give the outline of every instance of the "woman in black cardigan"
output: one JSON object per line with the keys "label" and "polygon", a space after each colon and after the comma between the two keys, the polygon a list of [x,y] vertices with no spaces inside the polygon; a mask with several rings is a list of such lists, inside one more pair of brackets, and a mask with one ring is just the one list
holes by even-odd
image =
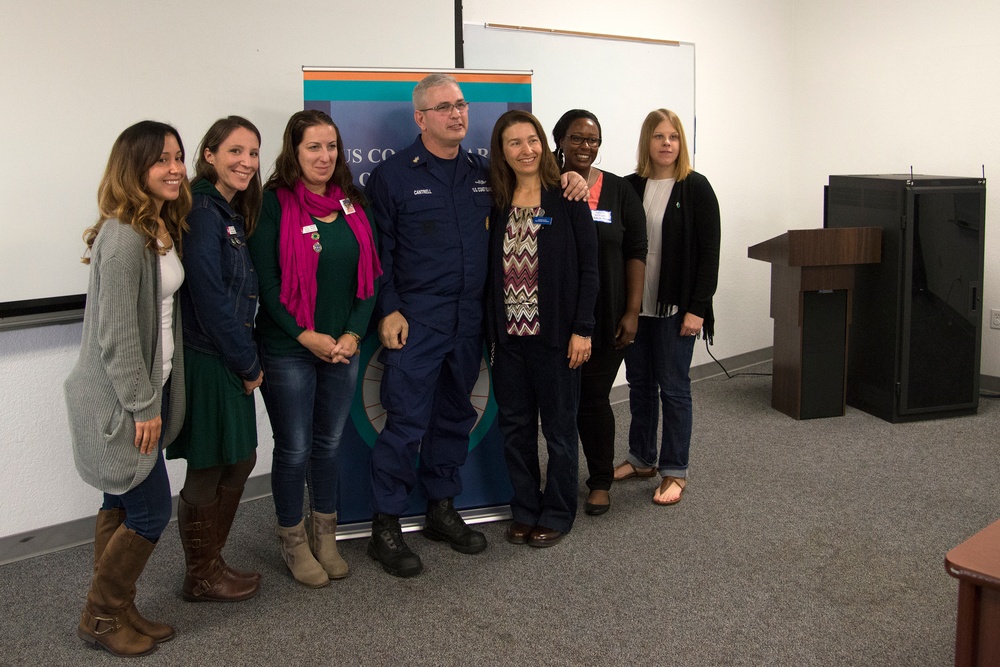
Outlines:
{"label": "woman in black cardigan", "polygon": [[[648,246],[645,287],[635,344],[627,349],[625,360],[630,393],[631,420],[628,458],[615,468],[615,480],[652,477],[658,472],[663,479],[653,496],[654,504],[673,505],[680,501],[686,485],[692,424],[692,406],[689,374],[695,340],[701,332],[710,343],[714,334],[712,299],[717,286],[720,248],[720,217],[718,201],[708,179],[692,170],[684,131],[677,114],[663,108],[649,113],[642,126],[637,155],[637,173],[626,178],[643,200],[647,223]],[[663,410],[663,434],[657,457],[658,416],[661,399]]]}
{"label": "woman in black cardigan", "polygon": [[[490,217],[490,249],[486,304],[487,334],[495,347],[493,378],[506,459],[514,492],[511,502],[513,521],[506,534],[509,542],[545,548],[558,543],[574,524],[577,503],[578,457],[576,414],[579,398],[580,368],[590,355],[598,281],[596,233],[585,203],[564,200],[559,187],[560,174],[539,121],[528,112],[516,110],[501,115],[491,137],[491,184],[495,205]],[[538,451],[538,422],[540,417],[548,453],[546,484],[542,493]]]}
{"label": "woman in black cardigan", "polygon": [[590,196],[588,202],[598,237],[600,290],[598,294],[591,357],[583,366],[577,424],[589,473],[587,482],[590,492],[584,507],[586,514],[601,515],[610,508],[609,490],[613,479],[615,439],[615,418],[608,398],[624,356],[626,347],[632,343],[636,335],[642,298],[647,248],[645,216],[641,200],[630,185],[615,174],[597,169],[594,165],[602,140],[601,126],[595,114],[581,109],[573,109],[562,115],[553,128],[556,158],[563,172],[575,171],[588,181]]}

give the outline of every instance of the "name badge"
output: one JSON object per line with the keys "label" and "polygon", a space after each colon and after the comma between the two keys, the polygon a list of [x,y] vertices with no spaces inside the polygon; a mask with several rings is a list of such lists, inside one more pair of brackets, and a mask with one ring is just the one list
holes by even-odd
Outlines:
{"label": "name badge", "polygon": [[533,218],[533,223],[540,225],[547,226],[552,224],[552,218],[550,217],[537,216]]}
{"label": "name badge", "polygon": [[608,224],[612,223],[611,211],[607,210],[592,210],[593,221]]}
{"label": "name badge", "polygon": [[305,234],[316,232],[319,230],[316,224],[310,224],[302,227],[302,233]]}
{"label": "name badge", "polygon": [[227,233],[231,236],[236,236],[238,232],[235,226],[229,225],[231,226],[227,226]]}
{"label": "name badge", "polygon": [[351,215],[355,213],[355,209],[352,200],[348,198],[340,199],[340,203],[345,214]]}

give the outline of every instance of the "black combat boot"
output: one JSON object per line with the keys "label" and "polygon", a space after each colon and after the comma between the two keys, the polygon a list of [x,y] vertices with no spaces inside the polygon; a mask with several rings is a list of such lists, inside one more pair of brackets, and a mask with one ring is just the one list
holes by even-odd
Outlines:
{"label": "black combat boot", "polygon": [[368,555],[379,562],[387,573],[400,577],[410,577],[419,574],[423,568],[420,558],[412,552],[403,540],[401,527],[397,516],[378,513],[373,516],[371,537],[368,547]]}
{"label": "black combat boot", "polygon": [[437,541],[446,541],[456,551],[466,554],[475,554],[483,551],[487,546],[487,541],[483,533],[470,529],[459,514],[454,508],[452,499],[448,498],[428,502],[425,524],[423,532],[427,538]]}

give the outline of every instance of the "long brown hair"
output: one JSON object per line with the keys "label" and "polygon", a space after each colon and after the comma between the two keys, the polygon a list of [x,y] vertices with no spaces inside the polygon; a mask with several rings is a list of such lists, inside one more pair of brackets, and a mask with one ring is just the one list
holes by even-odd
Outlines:
{"label": "long brown hair", "polygon": [[[203,178],[214,185],[218,182],[218,175],[213,164],[209,163],[205,157],[205,151],[217,153],[221,145],[235,129],[244,128],[254,133],[260,145],[261,135],[255,125],[243,117],[232,115],[215,121],[209,129],[199,145],[195,166],[195,175],[192,184]],[[233,210],[243,217],[247,237],[253,233],[261,206],[263,188],[259,167],[245,190],[236,192],[230,204]]]}
{"label": "long brown hair", "polygon": [[172,126],[156,121],[144,120],[129,127],[120,134],[113,145],[105,171],[98,188],[99,220],[92,226],[87,228],[82,236],[88,248],[81,262],[90,264],[90,251],[101,228],[106,221],[114,219],[131,226],[145,239],[145,248],[162,254],[157,242],[159,227],[158,220],[162,219],[173,242],[180,254],[181,233],[187,230],[185,218],[191,208],[191,193],[187,177],[182,178],[179,195],[176,200],[163,202],[159,212],[147,188],[147,174],[163,152],[165,139],[169,134],[176,139],[183,158],[184,150],[179,133]]}
{"label": "long brown hair", "polygon": [[490,178],[494,202],[501,207],[507,206],[511,203],[516,183],[516,176],[504,157],[502,135],[505,130],[515,124],[524,123],[532,124],[543,148],[540,158],[539,175],[543,189],[557,186],[560,181],[560,172],[556,160],[549,147],[544,130],[537,118],[527,111],[519,110],[511,110],[500,116],[493,129],[490,146]]}
{"label": "long brown hair", "polygon": [[334,170],[327,183],[333,182],[354,202],[363,206],[367,204],[363,194],[353,183],[353,176],[346,162],[343,143],[339,129],[330,116],[321,110],[305,110],[293,114],[289,120],[284,131],[282,145],[274,166],[274,170],[264,186],[264,190],[272,190],[281,187],[292,189],[303,175],[298,159],[297,151],[306,129],[316,126],[332,126],[336,133],[338,149]]}
{"label": "long brown hair", "polygon": [[637,151],[637,162],[636,173],[643,178],[649,178],[652,173],[652,162],[650,156],[650,143],[654,132],[657,126],[664,121],[668,121],[675,129],[679,136],[679,150],[675,165],[675,180],[679,182],[685,179],[692,171],[687,141],[683,126],[678,116],[672,111],[662,108],[650,112],[642,123]]}

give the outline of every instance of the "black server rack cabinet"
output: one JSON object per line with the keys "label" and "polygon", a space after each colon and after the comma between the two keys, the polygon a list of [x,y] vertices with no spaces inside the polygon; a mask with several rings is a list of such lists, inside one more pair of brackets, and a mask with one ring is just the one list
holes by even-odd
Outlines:
{"label": "black server rack cabinet", "polygon": [[862,176],[830,176],[826,190],[824,227],[876,226],[882,229],[882,263],[858,266],[849,328],[846,403],[893,423],[975,413],[978,408],[982,325],[986,184],[984,179],[898,174]]}

